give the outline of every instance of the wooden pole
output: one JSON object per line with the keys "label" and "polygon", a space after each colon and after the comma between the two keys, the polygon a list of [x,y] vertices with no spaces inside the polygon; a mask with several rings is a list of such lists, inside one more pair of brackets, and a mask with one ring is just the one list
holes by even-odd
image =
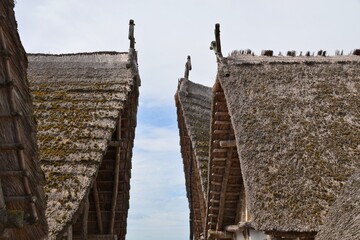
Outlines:
{"label": "wooden pole", "polygon": [[[116,150],[115,169],[114,178],[114,182],[113,193],[111,209],[110,222],[110,234],[113,234],[114,232],[114,227],[116,211],[117,198],[118,192],[119,181],[120,167],[121,155],[121,151],[120,147],[117,147]],[[121,139],[121,116],[120,116],[117,125],[116,138],[119,142]]]}
{"label": "wooden pole", "polygon": [[87,196],[85,200],[83,213],[82,226],[82,239],[86,240],[88,235],[88,221],[89,205],[89,196]]}
{"label": "wooden pole", "polygon": [[96,179],[94,179],[93,186],[93,194],[95,205],[97,218],[97,222],[99,230],[100,233],[103,234],[103,228],[101,212],[100,207],[100,203],[99,196],[98,192]]}

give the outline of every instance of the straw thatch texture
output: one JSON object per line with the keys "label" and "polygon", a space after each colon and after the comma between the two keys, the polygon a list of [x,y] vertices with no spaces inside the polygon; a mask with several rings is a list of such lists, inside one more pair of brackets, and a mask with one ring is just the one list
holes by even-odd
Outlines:
{"label": "straw thatch texture", "polygon": [[[14,1],[10,0],[2,0],[0,3],[0,34],[2,34],[0,41],[0,84],[12,81],[14,87],[0,87],[0,145],[19,143],[23,145],[23,149],[11,150],[0,150],[0,161],[1,183],[6,203],[7,210],[17,210],[25,212],[25,223],[24,227],[7,229],[4,235],[12,239],[42,239],[47,233],[47,227],[45,217],[45,199],[43,190],[44,180],[44,176],[42,172],[38,161],[37,148],[35,136],[36,129],[33,117],[33,106],[26,74],[27,62],[27,58],[19,37],[17,30],[17,26],[13,10],[14,6]],[[32,214],[31,202],[28,200],[15,201],[15,199],[6,200],[8,197],[18,197],[21,196],[36,197],[35,205],[33,205],[36,215]],[[16,117],[11,113],[16,112],[21,114]],[[10,171],[15,171],[21,174],[10,174]],[[29,185],[30,194],[26,189],[25,185]],[[37,216],[38,221],[34,224]],[[23,160],[23,165],[21,162],[21,157]]]}
{"label": "straw thatch texture", "polygon": [[203,232],[203,227],[205,219],[205,206],[207,178],[209,139],[210,112],[211,104],[211,88],[196,84],[186,79],[181,79],[178,91],[175,97],[177,109],[180,138],[181,151],[183,159],[186,182],[186,187],[190,210],[190,221],[191,233],[196,239],[200,239],[200,236]]}
{"label": "straw thatch texture", "polygon": [[323,221],[328,210],[338,195],[344,182],[360,167],[360,124],[360,99],[359,95],[360,83],[360,58],[356,56],[320,57],[256,57],[245,55],[226,58],[219,66],[217,79],[220,83],[224,91],[235,133],[236,141],[249,208],[255,228],[259,230],[295,231],[304,232],[316,231]]}
{"label": "straw thatch texture", "polygon": [[201,178],[201,182],[204,194],[206,193],[207,181],[208,158],[209,144],[210,110],[211,112],[211,88],[198,84],[192,82],[188,80],[182,80],[178,94],[180,103],[182,108],[184,120],[185,120],[187,130],[189,134],[192,144]]}
{"label": "straw thatch texture", "polygon": [[29,69],[28,73],[35,106],[35,114],[38,124],[38,139],[40,154],[41,166],[45,173],[46,181],[45,191],[48,198],[46,215],[49,226],[49,239],[56,239],[65,231],[67,226],[72,222],[84,198],[90,189],[93,179],[97,172],[108,144],[115,129],[115,124],[119,117],[119,113],[124,109],[124,105],[130,91],[135,82],[132,69],[125,67],[129,57],[127,53],[101,52],[97,53],[70,54],[64,55],[29,55]]}
{"label": "straw thatch texture", "polygon": [[320,231],[316,237],[316,240],[351,240],[360,239],[360,171],[359,173],[354,174],[346,184],[344,190],[340,196],[338,197],[328,213],[323,225],[320,229]]}

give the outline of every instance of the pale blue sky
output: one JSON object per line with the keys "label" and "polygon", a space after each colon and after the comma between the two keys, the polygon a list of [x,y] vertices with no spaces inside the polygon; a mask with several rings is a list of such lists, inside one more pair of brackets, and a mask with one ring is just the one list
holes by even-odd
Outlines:
{"label": "pale blue sky", "polygon": [[214,24],[219,22],[221,26],[222,49],[225,55],[233,50],[249,48],[260,54],[261,49],[272,49],[276,52],[289,50],[304,51],[316,51],[323,48],[333,55],[337,48],[348,54],[353,48],[360,48],[360,0],[235,0],[206,0],[185,0],[181,1],[163,0],[17,0],[16,13],[22,42],[27,52],[60,53],[109,50],[116,51],[127,51],[129,44],[127,37],[129,19],[135,19],[135,34],[139,59],[139,67],[143,85],[140,90],[140,102],[132,171],[130,208],[128,222],[128,240],[152,239],[162,240],[169,239],[175,240],[188,239],[188,203],[186,197],[175,110],[173,97],[176,90],[178,78],[182,77],[187,54],[192,56],[193,69],[190,74],[190,80],[210,86],[214,83],[216,72],[216,62],[213,52],[208,49],[213,38]]}

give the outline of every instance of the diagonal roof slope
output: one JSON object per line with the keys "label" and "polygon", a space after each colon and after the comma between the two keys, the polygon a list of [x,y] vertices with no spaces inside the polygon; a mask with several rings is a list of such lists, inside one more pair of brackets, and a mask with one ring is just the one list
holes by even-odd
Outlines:
{"label": "diagonal roof slope", "polygon": [[319,230],[317,226],[321,225],[328,210],[338,195],[342,185],[360,166],[360,111],[360,56],[312,57],[261,57],[246,55],[238,55],[223,59],[219,66],[217,78],[224,91],[234,129],[249,208],[255,228],[261,230],[294,231],[306,232]]}
{"label": "diagonal roof slope", "polygon": [[359,173],[354,174],[346,184],[345,188],[341,195],[337,199],[331,208],[322,227],[320,231],[316,237],[316,240],[335,240],[339,239],[346,240],[360,239],[360,171]]}
{"label": "diagonal roof slope", "polygon": [[209,131],[210,127],[211,98],[211,88],[198,84],[192,82],[186,79],[183,79],[180,84],[178,92],[179,100],[188,133],[194,150],[198,168],[200,172],[201,183],[204,194],[206,194],[209,151],[209,143],[210,135]]}
{"label": "diagonal roof slope", "polygon": [[66,225],[71,221],[78,210],[80,205],[90,188],[93,179],[96,175],[111,136],[115,129],[115,123],[131,89],[135,82],[133,69],[127,67],[129,53],[105,52],[97,53],[88,53],[57,55],[29,55],[29,69],[28,73],[35,106],[35,114],[38,124],[38,141],[40,152],[41,166],[45,173],[46,179],[45,191],[48,199],[46,215],[49,226],[50,238],[54,239],[62,234]]}

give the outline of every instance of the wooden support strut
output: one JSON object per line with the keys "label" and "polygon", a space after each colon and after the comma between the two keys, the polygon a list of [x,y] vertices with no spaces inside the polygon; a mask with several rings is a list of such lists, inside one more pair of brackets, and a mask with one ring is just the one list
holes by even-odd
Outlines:
{"label": "wooden support strut", "polygon": [[96,179],[94,179],[93,186],[93,196],[95,204],[96,214],[97,218],[97,222],[99,230],[100,233],[103,234],[103,226],[101,213],[100,204],[99,194],[98,192]]}
{"label": "wooden support strut", "polygon": [[220,38],[220,24],[218,23],[216,24],[215,25],[215,32],[216,48],[216,52],[218,56],[219,54],[219,57],[222,57],[221,45]]}
{"label": "wooden support strut", "polygon": [[[117,147],[116,151],[115,168],[114,179],[114,183],[112,201],[111,207],[110,224],[110,234],[114,234],[114,228],[116,211],[117,199],[118,194],[119,178],[120,170],[121,152],[121,148]],[[118,141],[121,140],[121,115],[118,120],[116,134],[116,138]]]}

